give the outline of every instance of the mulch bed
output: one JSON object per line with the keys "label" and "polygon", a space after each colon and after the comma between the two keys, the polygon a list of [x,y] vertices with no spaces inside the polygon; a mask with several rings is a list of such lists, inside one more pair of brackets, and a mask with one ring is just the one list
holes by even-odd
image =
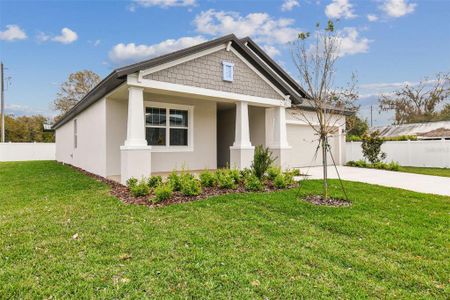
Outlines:
{"label": "mulch bed", "polygon": [[[174,204],[196,201],[205,199],[214,196],[230,194],[249,193],[244,187],[243,185],[239,185],[236,189],[220,189],[216,187],[202,188],[202,193],[197,196],[185,196],[178,192],[173,192],[173,197],[158,203],[153,203],[149,200],[155,195],[151,195],[140,197],[135,197],[132,195],[127,187],[117,182],[89,172],[87,171],[69,164],[66,164],[89,177],[106,184],[111,188],[111,194],[127,204],[145,205],[151,207],[159,207]],[[267,192],[280,191],[269,183],[261,192]]]}
{"label": "mulch bed", "polygon": [[308,195],[301,199],[312,204],[321,206],[340,207],[346,207],[351,206],[352,202],[342,199],[330,198],[324,199],[322,195]]}

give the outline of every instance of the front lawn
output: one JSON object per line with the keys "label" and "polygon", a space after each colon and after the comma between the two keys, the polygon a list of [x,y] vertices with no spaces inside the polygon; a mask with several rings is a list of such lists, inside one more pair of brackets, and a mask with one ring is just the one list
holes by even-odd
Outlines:
{"label": "front lawn", "polygon": [[[110,195],[107,186],[56,162],[23,162],[19,163],[0,163],[0,298],[204,298],[220,299],[353,298],[449,298],[450,255],[448,250],[450,198],[351,182],[345,183],[354,205],[344,208],[318,207],[296,199],[296,189],[262,194],[239,194],[220,196],[200,201],[157,208],[124,204]],[[309,180],[304,183],[302,194],[318,191],[322,183]],[[332,195],[341,196],[337,181],[331,181]]]}
{"label": "front lawn", "polygon": [[438,168],[420,167],[416,167],[400,166],[398,171],[404,172],[421,174],[428,175],[441,176],[446,177],[450,177],[450,168]]}

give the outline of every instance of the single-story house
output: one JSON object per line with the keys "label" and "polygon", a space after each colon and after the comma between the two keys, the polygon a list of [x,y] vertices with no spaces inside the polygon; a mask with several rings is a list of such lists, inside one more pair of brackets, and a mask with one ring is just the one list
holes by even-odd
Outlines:
{"label": "single-story house", "polygon": [[[299,117],[300,110],[313,116],[312,107],[307,105],[307,93],[250,38],[239,39],[233,34],[115,70],[104,79],[52,127],[56,132],[56,160],[70,164],[107,178],[119,179],[123,183],[129,178],[183,169],[190,170],[214,169],[228,166],[242,169],[250,166],[253,158],[255,145],[263,145],[271,149],[278,165],[284,168],[293,168],[320,164],[320,154],[316,161],[312,161],[317,145],[318,138],[306,122]],[[337,134],[329,140],[335,160],[340,164],[345,161],[343,157],[345,119],[341,122],[336,125]],[[341,117],[346,113],[338,110],[335,117]]]}
{"label": "single-story house", "polygon": [[450,139],[450,121],[433,121],[435,122],[412,123],[408,124],[390,125],[374,127],[371,128],[370,131],[379,131],[381,137],[389,138],[393,138],[403,136],[416,136],[418,140],[429,140],[446,139]]}

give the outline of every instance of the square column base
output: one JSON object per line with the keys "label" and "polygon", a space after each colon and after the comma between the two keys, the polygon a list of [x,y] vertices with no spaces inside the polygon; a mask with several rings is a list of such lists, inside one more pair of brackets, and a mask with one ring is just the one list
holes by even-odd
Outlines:
{"label": "square column base", "polygon": [[282,170],[286,170],[290,167],[289,165],[288,158],[290,154],[291,150],[291,148],[269,148],[272,153],[272,157],[276,158],[273,164],[274,165],[281,168]]}
{"label": "square column base", "polygon": [[243,148],[237,147],[230,147],[230,168],[236,168],[240,170],[242,170],[246,168],[250,168],[252,162],[254,157],[254,147],[247,147]]}
{"label": "square column base", "polygon": [[143,177],[147,177],[151,175],[151,146],[120,146],[121,154],[121,183],[125,185],[127,180],[133,177],[139,180]]}

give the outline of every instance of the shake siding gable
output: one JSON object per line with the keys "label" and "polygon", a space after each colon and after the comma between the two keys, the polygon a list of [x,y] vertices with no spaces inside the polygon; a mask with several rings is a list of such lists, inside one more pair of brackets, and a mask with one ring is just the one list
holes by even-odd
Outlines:
{"label": "shake siding gable", "polygon": [[[203,56],[157,72],[144,76],[144,78],[153,80],[203,88],[260,97],[283,100],[283,97],[279,94],[257,74],[238,57],[230,51],[222,50],[217,51],[217,52]],[[223,81],[223,61],[234,64],[233,82]]]}

